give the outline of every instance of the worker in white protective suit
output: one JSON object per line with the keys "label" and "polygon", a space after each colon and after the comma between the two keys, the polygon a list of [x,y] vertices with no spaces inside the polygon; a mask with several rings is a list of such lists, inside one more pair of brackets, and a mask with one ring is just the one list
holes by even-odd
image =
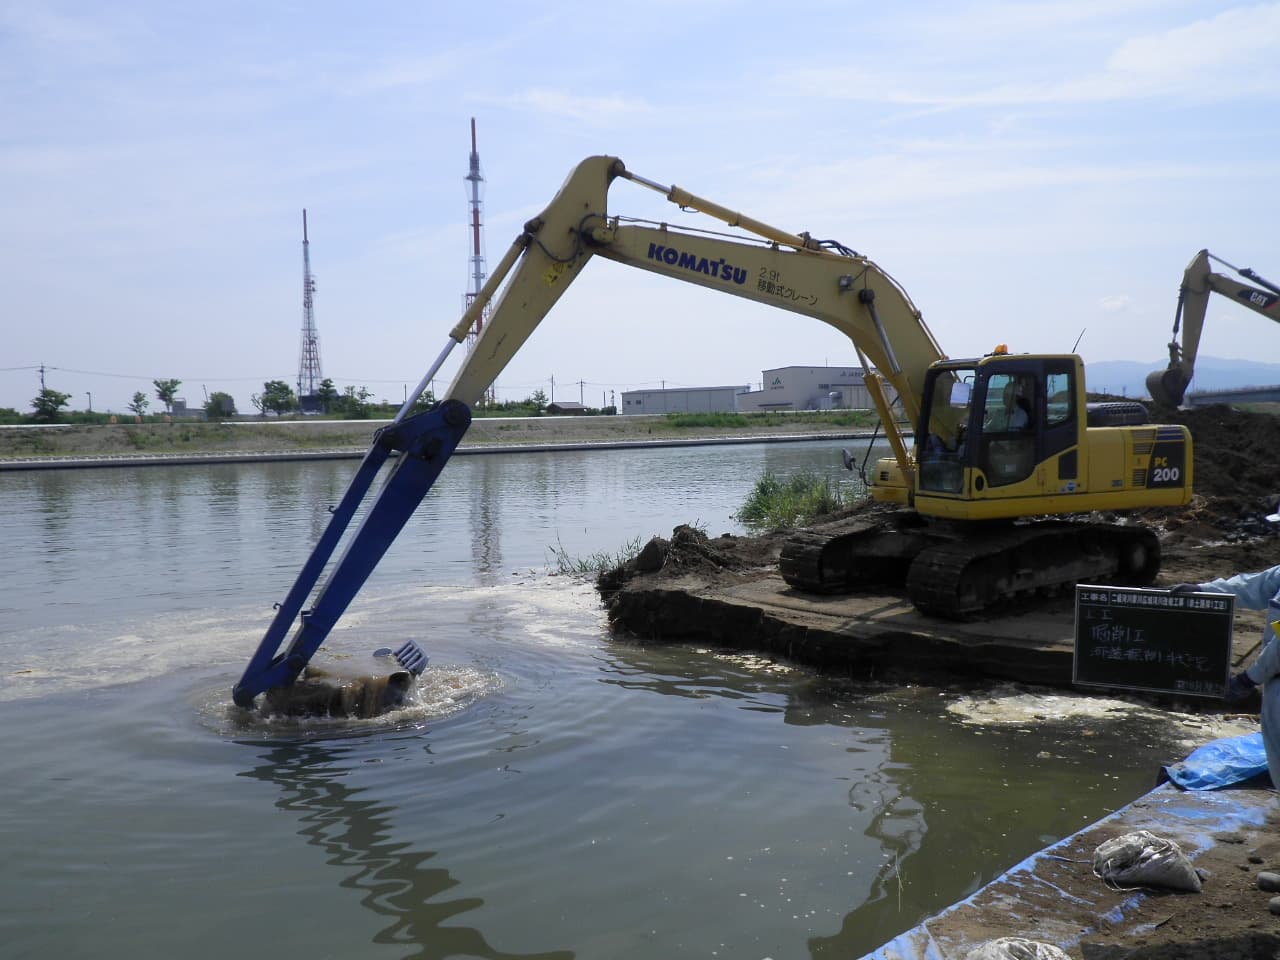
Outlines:
{"label": "worker in white protective suit", "polygon": [[[1269,611],[1262,637],[1263,645],[1259,654],[1248,668],[1232,676],[1228,683],[1227,702],[1239,702],[1247,698],[1256,686],[1262,685],[1261,725],[1264,745],[1273,785],[1280,786],[1280,642],[1272,625],[1280,619],[1280,564],[1259,572],[1243,573],[1198,584],[1179,584],[1171,589],[1175,594],[1195,591],[1234,594],[1238,605],[1246,609]],[[1280,511],[1274,517],[1280,522]]]}

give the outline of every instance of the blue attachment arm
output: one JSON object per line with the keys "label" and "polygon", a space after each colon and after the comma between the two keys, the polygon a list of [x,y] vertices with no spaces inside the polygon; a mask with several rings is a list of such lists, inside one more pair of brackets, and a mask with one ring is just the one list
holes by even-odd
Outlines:
{"label": "blue attachment arm", "polygon": [[[294,682],[428,492],[471,423],[470,409],[460,401],[449,399],[428,412],[409,417],[379,431],[323,533],[287,595],[233,693],[235,704],[249,708],[259,693]],[[310,610],[302,608],[382,466],[397,451],[400,456]],[[277,654],[285,635],[299,616],[301,620],[286,651]]]}

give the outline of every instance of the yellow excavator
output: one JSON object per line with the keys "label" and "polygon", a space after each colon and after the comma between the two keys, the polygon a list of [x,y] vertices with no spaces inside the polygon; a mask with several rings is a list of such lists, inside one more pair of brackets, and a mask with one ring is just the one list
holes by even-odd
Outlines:
{"label": "yellow excavator", "polygon": [[[527,223],[451,332],[446,345],[390,425],[380,433],[235,691],[236,702],[247,706],[256,693],[293,681],[425,494],[470,423],[470,410],[594,256],[826,322],[850,337],[892,451],[867,479],[878,508],[855,522],[795,535],[782,551],[782,574],[793,587],[807,591],[842,591],[893,573],[921,610],[948,617],[971,617],[1017,595],[1057,589],[1081,580],[1149,585],[1159,570],[1159,545],[1154,533],[1137,523],[1067,521],[1066,515],[1186,504],[1191,497],[1192,443],[1185,426],[1149,424],[1142,406],[1123,403],[1089,409],[1081,358],[1068,354],[1014,354],[1004,348],[970,359],[948,359],[904,289],[872,261],[840,243],[779,229],[690,193],[634,174],[615,156],[594,156],[576,166],[546,210]],[[616,180],[656,191],[682,210],[715,220],[714,229],[689,228],[611,213],[606,199]],[[394,456],[397,463],[312,608],[302,610],[311,590],[382,464]],[[438,405],[427,413],[410,413],[455,346],[463,342],[487,309],[487,320]],[[275,653],[295,617],[302,621],[285,653]]]}
{"label": "yellow excavator", "polygon": [[[1172,340],[1169,344],[1170,362],[1165,370],[1154,372],[1147,377],[1146,383],[1149,394],[1158,405],[1175,409],[1181,405],[1193,375],[1210,294],[1214,292],[1280,323],[1280,287],[1262,277],[1250,268],[1238,268],[1204,249],[1198,252],[1185,269],[1174,319]],[[1213,269],[1212,261],[1259,286],[1251,286]]]}

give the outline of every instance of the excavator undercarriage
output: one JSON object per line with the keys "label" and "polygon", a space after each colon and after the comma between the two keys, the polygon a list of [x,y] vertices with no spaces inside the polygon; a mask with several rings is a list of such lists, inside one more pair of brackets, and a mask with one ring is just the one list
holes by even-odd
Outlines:
{"label": "excavator undercarriage", "polygon": [[809,528],[790,537],[783,547],[780,560],[781,575],[791,587],[806,593],[843,593],[883,586],[905,589],[908,598],[921,613],[953,620],[977,619],[1038,597],[1069,590],[1078,582],[1144,586],[1152,584],[1160,567],[1160,543],[1148,527],[1065,520],[996,521],[981,524],[929,521],[912,512],[872,511],[865,515]]}

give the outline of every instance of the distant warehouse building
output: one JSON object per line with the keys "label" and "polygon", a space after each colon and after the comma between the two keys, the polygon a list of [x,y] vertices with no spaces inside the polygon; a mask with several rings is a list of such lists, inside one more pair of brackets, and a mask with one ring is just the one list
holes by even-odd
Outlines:
{"label": "distant warehouse building", "polygon": [[[861,367],[817,367],[790,366],[762,371],[762,389],[739,394],[737,398],[738,412],[792,410],[872,409],[873,405],[865,381],[865,370]],[[886,386],[891,404],[895,397],[893,390]]]}
{"label": "distant warehouse building", "polygon": [[746,385],[724,386],[628,391],[622,392],[622,406],[619,412],[624,415],[682,413],[733,412],[737,410],[735,398],[751,389]]}
{"label": "distant warehouse building", "polygon": [[574,416],[586,415],[588,408],[582,403],[569,401],[551,402],[546,408],[547,415]]}
{"label": "distant warehouse building", "polygon": [[[622,414],[661,414],[673,412],[753,412],[852,409],[873,409],[862,367],[815,367],[789,366],[762,371],[762,390],[751,390],[750,386],[730,386],[627,391],[622,393]],[[897,396],[886,383],[890,404]]]}

